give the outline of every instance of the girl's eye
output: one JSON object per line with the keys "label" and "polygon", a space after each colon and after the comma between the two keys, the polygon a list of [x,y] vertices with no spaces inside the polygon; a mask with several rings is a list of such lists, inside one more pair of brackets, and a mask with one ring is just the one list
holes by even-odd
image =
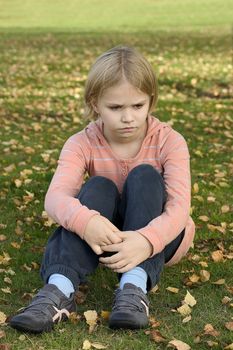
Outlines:
{"label": "girl's eye", "polygon": [[109,107],[111,110],[116,110],[120,108],[119,106],[113,106]]}
{"label": "girl's eye", "polygon": [[134,106],[136,109],[139,109],[143,107],[143,105],[142,104],[139,104]]}

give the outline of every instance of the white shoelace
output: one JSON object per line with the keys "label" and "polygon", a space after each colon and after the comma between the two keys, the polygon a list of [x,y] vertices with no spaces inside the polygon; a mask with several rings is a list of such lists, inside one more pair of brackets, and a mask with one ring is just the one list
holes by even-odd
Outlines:
{"label": "white shoelace", "polygon": [[52,319],[53,319],[53,322],[57,321],[58,318],[58,322],[60,322],[62,318],[62,317],[64,313],[67,317],[68,319],[70,314],[68,310],[64,309],[64,308],[60,310],[58,309],[54,306],[53,307],[57,313],[54,315]]}

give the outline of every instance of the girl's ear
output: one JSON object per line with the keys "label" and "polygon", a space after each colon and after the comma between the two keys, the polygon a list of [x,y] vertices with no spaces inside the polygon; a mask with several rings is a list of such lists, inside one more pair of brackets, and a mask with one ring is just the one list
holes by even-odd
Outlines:
{"label": "girl's ear", "polygon": [[91,101],[91,105],[94,111],[98,114],[99,114],[96,102],[93,100]]}

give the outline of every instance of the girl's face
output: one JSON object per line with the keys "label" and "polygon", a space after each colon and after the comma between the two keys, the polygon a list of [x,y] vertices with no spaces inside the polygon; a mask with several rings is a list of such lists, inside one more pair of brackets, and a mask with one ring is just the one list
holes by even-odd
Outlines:
{"label": "girl's face", "polygon": [[138,140],[145,137],[147,129],[147,119],[150,101],[150,96],[144,93],[130,84],[127,80],[123,80],[116,85],[105,90],[103,94],[99,98],[96,104],[93,104],[93,107],[103,121],[104,127],[104,135],[109,142],[121,143],[125,143]]}

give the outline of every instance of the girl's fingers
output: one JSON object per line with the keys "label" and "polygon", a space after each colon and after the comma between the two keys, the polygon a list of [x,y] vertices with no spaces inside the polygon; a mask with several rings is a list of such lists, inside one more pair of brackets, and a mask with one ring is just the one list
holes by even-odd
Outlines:
{"label": "girl's fingers", "polygon": [[117,243],[119,244],[112,244],[104,246],[101,247],[103,251],[108,252],[115,252],[119,251],[121,247],[121,243]]}
{"label": "girl's fingers", "polygon": [[102,263],[107,264],[111,264],[119,262],[121,259],[121,254],[119,253],[117,253],[115,254],[110,257],[102,257],[98,260]]}

